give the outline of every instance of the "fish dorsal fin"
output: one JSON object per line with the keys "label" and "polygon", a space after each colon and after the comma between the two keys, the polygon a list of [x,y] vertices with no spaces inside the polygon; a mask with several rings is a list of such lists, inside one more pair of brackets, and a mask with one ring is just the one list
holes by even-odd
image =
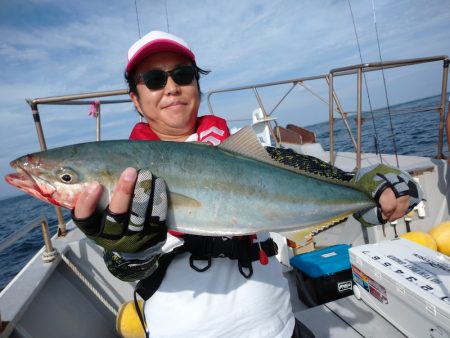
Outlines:
{"label": "fish dorsal fin", "polygon": [[251,125],[249,125],[244,127],[221,143],[218,147],[224,150],[246,156],[246,157],[266,163],[287,170],[307,176],[323,179],[319,176],[298,168],[284,164],[273,159],[264,147],[260,143]]}
{"label": "fish dorsal fin", "polygon": [[220,149],[245,156],[249,158],[269,164],[299,174],[317,179],[323,181],[353,188],[355,187],[348,182],[329,177],[324,177],[315,173],[310,172],[297,167],[284,164],[274,159],[260,143],[251,125],[247,125],[234,134],[229,137],[218,146]]}
{"label": "fish dorsal fin", "polygon": [[260,161],[268,163],[272,165],[277,165],[277,162],[272,159],[270,155],[266,150],[260,143],[251,125],[249,125],[244,127],[234,134],[229,137],[218,146],[221,149],[225,150],[242,155]]}

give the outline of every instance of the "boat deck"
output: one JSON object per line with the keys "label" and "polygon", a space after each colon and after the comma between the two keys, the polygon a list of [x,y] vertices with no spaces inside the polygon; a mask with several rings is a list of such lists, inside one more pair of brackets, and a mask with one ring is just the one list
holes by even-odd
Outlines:
{"label": "boat deck", "polygon": [[[0,294],[1,304],[1,313],[3,320],[11,322],[0,337],[88,337],[119,337],[115,330],[115,316],[70,269],[59,255],[53,263],[43,263],[39,252],[15,278],[21,282],[10,283]],[[298,297],[293,271],[285,271],[285,276],[289,281],[293,311],[296,317],[301,321],[318,337],[372,337],[379,336],[380,332],[390,337],[404,337],[397,329],[362,302],[351,296],[311,308],[302,303]],[[125,283],[111,277],[103,262],[101,250],[91,242],[85,239],[83,234],[70,223],[68,236],[53,241],[56,249],[65,255],[89,281],[111,307],[117,308],[123,303],[132,299],[134,283]]]}
{"label": "boat deck", "polygon": [[405,336],[389,322],[372,309],[365,303],[352,295],[321,305],[309,308],[301,302],[297,294],[294,274],[286,271],[285,276],[289,281],[291,296],[291,303],[295,317],[308,327],[317,338],[322,337],[350,338],[357,337],[375,337],[404,338]]}

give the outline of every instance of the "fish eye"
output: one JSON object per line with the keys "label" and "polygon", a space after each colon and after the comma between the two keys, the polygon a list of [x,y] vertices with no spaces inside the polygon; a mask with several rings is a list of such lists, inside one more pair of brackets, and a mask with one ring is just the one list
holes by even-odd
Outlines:
{"label": "fish eye", "polygon": [[70,183],[72,180],[72,176],[68,174],[64,174],[60,176],[61,180],[67,183]]}
{"label": "fish eye", "polygon": [[78,181],[78,177],[76,173],[73,169],[69,168],[59,168],[56,173],[57,176],[62,183],[68,184],[72,184],[77,182]]}

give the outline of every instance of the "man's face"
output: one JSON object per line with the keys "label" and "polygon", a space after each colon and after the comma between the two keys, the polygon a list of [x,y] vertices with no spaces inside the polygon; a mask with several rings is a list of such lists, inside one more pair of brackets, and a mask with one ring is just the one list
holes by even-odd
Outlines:
{"label": "man's face", "polygon": [[[179,85],[169,76],[165,87],[157,90],[149,90],[141,80],[137,85],[137,91],[138,95],[130,92],[130,96],[137,109],[147,120],[151,126],[152,130],[163,140],[171,140],[187,138],[190,135],[195,132],[195,128],[198,111],[200,103],[200,94],[195,77],[191,84],[185,85]],[[158,69],[166,71],[170,71],[182,65],[191,65],[192,63],[189,59],[180,54],[169,52],[162,52],[151,55],[143,60],[136,68],[135,72],[136,76],[152,69]]]}

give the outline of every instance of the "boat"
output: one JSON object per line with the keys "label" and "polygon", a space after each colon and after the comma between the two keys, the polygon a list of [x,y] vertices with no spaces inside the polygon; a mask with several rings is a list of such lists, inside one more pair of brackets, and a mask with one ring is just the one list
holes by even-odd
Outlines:
{"label": "boat", "polygon": [[[291,148],[300,153],[314,156],[347,171],[382,162],[408,171],[419,183],[424,193],[425,199],[412,214],[384,226],[365,228],[350,216],[345,222],[310,235],[310,241],[302,246],[291,245],[281,236],[273,235],[279,247],[278,258],[285,268],[285,276],[290,281],[294,314],[318,337],[371,337],[375,336],[404,337],[403,333],[388,320],[352,295],[311,307],[300,300],[297,294],[297,281],[290,260],[293,256],[319,248],[325,248],[338,244],[346,244],[354,247],[391,240],[412,229],[416,231],[427,231],[434,225],[450,220],[449,206],[448,165],[443,153],[448,69],[449,60],[446,55],[420,58],[367,63],[332,69],[326,74],[253,85],[214,90],[207,94],[208,109],[211,114],[215,113],[211,98],[224,93],[252,91],[259,105],[254,112],[246,112],[251,117],[261,143]],[[83,235],[70,221],[65,223],[60,210],[55,208],[59,223],[58,232],[52,237],[49,233],[46,219],[42,217],[31,221],[20,231],[0,243],[0,250],[3,250],[36,226],[41,226],[45,245],[39,251],[0,293],[1,337],[121,337],[116,330],[116,317],[120,306],[132,300],[135,283],[128,283],[112,277],[104,263],[101,249]],[[438,137],[435,153],[424,156],[399,155],[394,153],[365,153],[361,150],[363,113],[362,109],[363,79],[364,73],[404,67],[412,67],[426,63],[442,63],[444,67],[439,81],[442,85],[439,105],[433,108],[439,114]],[[260,97],[260,89],[283,85],[289,88],[276,107],[298,86],[306,88],[309,81],[323,81],[328,89],[329,133],[328,151],[321,145],[313,132],[293,124],[282,127],[273,116],[274,110],[267,112]],[[101,117],[99,105],[129,102],[122,97],[129,92],[124,89],[108,91],[33,99],[28,100],[34,120],[41,149],[45,150],[47,146],[40,119],[40,107],[51,104],[68,105],[95,105],[94,113],[97,122],[96,139],[101,140]],[[355,137],[347,119],[349,112],[344,111],[336,91],[336,79],[343,76],[356,76],[357,83],[354,95],[357,105],[354,120],[357,124]],[[334,144],[334,130],[337,118],[344,123],[350,136],[349,141],[354,147],[354,151],[336,151]]]}

